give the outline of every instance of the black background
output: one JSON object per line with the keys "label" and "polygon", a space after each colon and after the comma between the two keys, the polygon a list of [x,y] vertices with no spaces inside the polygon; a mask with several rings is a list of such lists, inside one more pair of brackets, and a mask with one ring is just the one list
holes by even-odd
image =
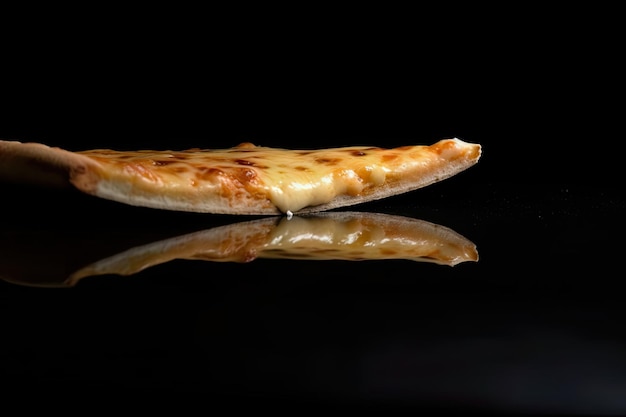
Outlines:
{"label": "black background", "polygon": [[[244,142],[291,148],[366,145],[387,147],[430,143],[453,136],[484,146],[479,164],[451,179],[416,192],[357,208],[415,217],[452,228],[477,244],[481,261],[452,268],[406,262],[310,262],[258,260],[246,265],[174,261],[129,277],[89,277],[72,289],[45,289],[0,282],[4,338],[0,371],[5,383],[19,389],[87,390],[93,392],[194,393],[205,399],[236,405],[332,406],[446,411],[579,412],[590,414],[625,411],[626,371],[619,266],[624,232],[622,178],[622,90],[615,42],[617,26],[609,10],[514,10],[473,10],[411,11],[343,10],[291,11],[288,19],[278,17],[277,10],[246,10],[174,16],[117,10],[111,19],[97,19],[100,13],[33,32],[47,16],[32,16],[19,31],[8,31],[10,51],[2,62],[1,139],[40,142],[70,150],[99,148],[150,149],[221,148]],[[242,219],[140,209],[69,194],[35,196],[9,186],[12,198],[2,202],[4,241],[23,230],[38,237],[32,247],[39,250],[51,235],[79,246],[87,234],[89,244],[123,247],[165,235],[172,236]],[[72,256],[56,247],[55,256]]]}

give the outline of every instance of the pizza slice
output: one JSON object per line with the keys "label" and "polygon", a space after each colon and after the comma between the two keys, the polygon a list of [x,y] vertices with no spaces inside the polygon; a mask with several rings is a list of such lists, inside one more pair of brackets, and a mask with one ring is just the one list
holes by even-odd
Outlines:
{"label": "pizza slice", "polygon": [[327,212],[291,217],[271,217],[217,227],[135,247],[88,265],[73,273],[64,284],[72,286],[85,277],[108,274],[131,275],[153,266],[177,259],[245,263],[260,258],[306,260],[334,260],[351,261],[399,259],[432,263],[451,266],[468,261],[478,262],[478,254],[475,244],[451,229],[429,222],[408,217],[376,213],[354,212]]}
{"label": "pizza slice", "polygon": [[363,203],[415,190],[448,178],[476,164],[481,155],[481,146],[454,138],[442,140],[431,145],[404,146],[391,149],[359,146],[308,150],[301,150],[262,147],[246,143],[227,149],[192,149],[179,151],[157,150],[121,151],[101,149],[74,152],[37,143],[25,143],[14,141],[0,141],[0,176],[21,181],[30,180],[70,184],[85,193],[127,204],[161,209],[209,213],[253,215],[270,215],[321,211]]}

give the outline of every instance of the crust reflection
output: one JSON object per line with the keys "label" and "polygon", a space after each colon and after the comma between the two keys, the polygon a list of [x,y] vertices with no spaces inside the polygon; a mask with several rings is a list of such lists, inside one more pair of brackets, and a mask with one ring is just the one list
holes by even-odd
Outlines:
{"label": "crust reflection", "polygon": [[[0,257],[0,277],[17,284],[40,286],[71,287],[86,277],[110,274],[128,276],[148,268],[177,259],[243,263],[262,258],[277,259],[361,261],[399,259],[453,266],[463,262],[478,261],[478,254],[475,244],[449,228],[425,221],[402,216],[361,212],[326,212],[312,215],[288,217],[271,217],[225,225],[136,246],[109,256],[95,256],[95,261],[87,262],[76,268],[50,268],[50,264],[68,264],[62,259],[76,255],[70,252],[49,257],[46,271],[58,271],[47,277],[45,271],[27,272],[20,270],[19,259]],[[27,262],[28,257],[22,257],[22,262]],[[21,265],[27,269],[33,265]]]}

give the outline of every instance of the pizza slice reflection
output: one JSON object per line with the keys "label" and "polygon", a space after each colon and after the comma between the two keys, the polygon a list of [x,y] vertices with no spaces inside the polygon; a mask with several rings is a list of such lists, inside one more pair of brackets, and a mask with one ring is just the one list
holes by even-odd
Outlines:
{"label": "pizza slice reflection", "polygon": [[112,274],[125,276],[135,274],[147,268],[177,259],[245,263],[261,258],[278,259],[359,261],[401,259],[453,266],[463,262],[478,261],[478,254],[475,244],[451,229],[430,222],[402,216],[361,212],[325,212],[312,215],[288,217],[272,217],[220,226],[138,246],[96,261],[73,272],[58,284],[71,287],[85,277]]}

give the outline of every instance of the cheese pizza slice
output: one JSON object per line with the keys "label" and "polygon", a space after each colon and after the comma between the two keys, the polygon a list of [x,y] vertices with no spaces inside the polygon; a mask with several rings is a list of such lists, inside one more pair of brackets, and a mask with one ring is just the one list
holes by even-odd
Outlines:
{"label": "cheese pizza slice", "polygon": [[480,158],[481,146],[454,138],[442,140],[429,146],[423,145],[386,148],[358,146],[321,149],[288,149],[264,147],[246,143],[227,149],[150,150],[124,151],[101,149],[74,152],[37,143],[0,141],[0,176],[71,184],[85,193],[127,204],[161,209],[209,213],[257,215],[268,215],[322,211],[372,201],[415,190],[448,178],[474,165]]}
{"label": "cheese pizza slice", "polygon": [[110,274],[131,275],[150,267],[177,259],[245,263],[259,258],[303,260],[307,261],[328,260],[351,261],[400,259],[454,266],[463,262],[478,262],[478,254],[475,244],[452,229],[422,220],[402,216],[360,212],[330,212],[288,217],[272,217],[222,226],[138,246],[86,266],[75,272],[65,281],[65,285],[72,286],[85,277]]}

